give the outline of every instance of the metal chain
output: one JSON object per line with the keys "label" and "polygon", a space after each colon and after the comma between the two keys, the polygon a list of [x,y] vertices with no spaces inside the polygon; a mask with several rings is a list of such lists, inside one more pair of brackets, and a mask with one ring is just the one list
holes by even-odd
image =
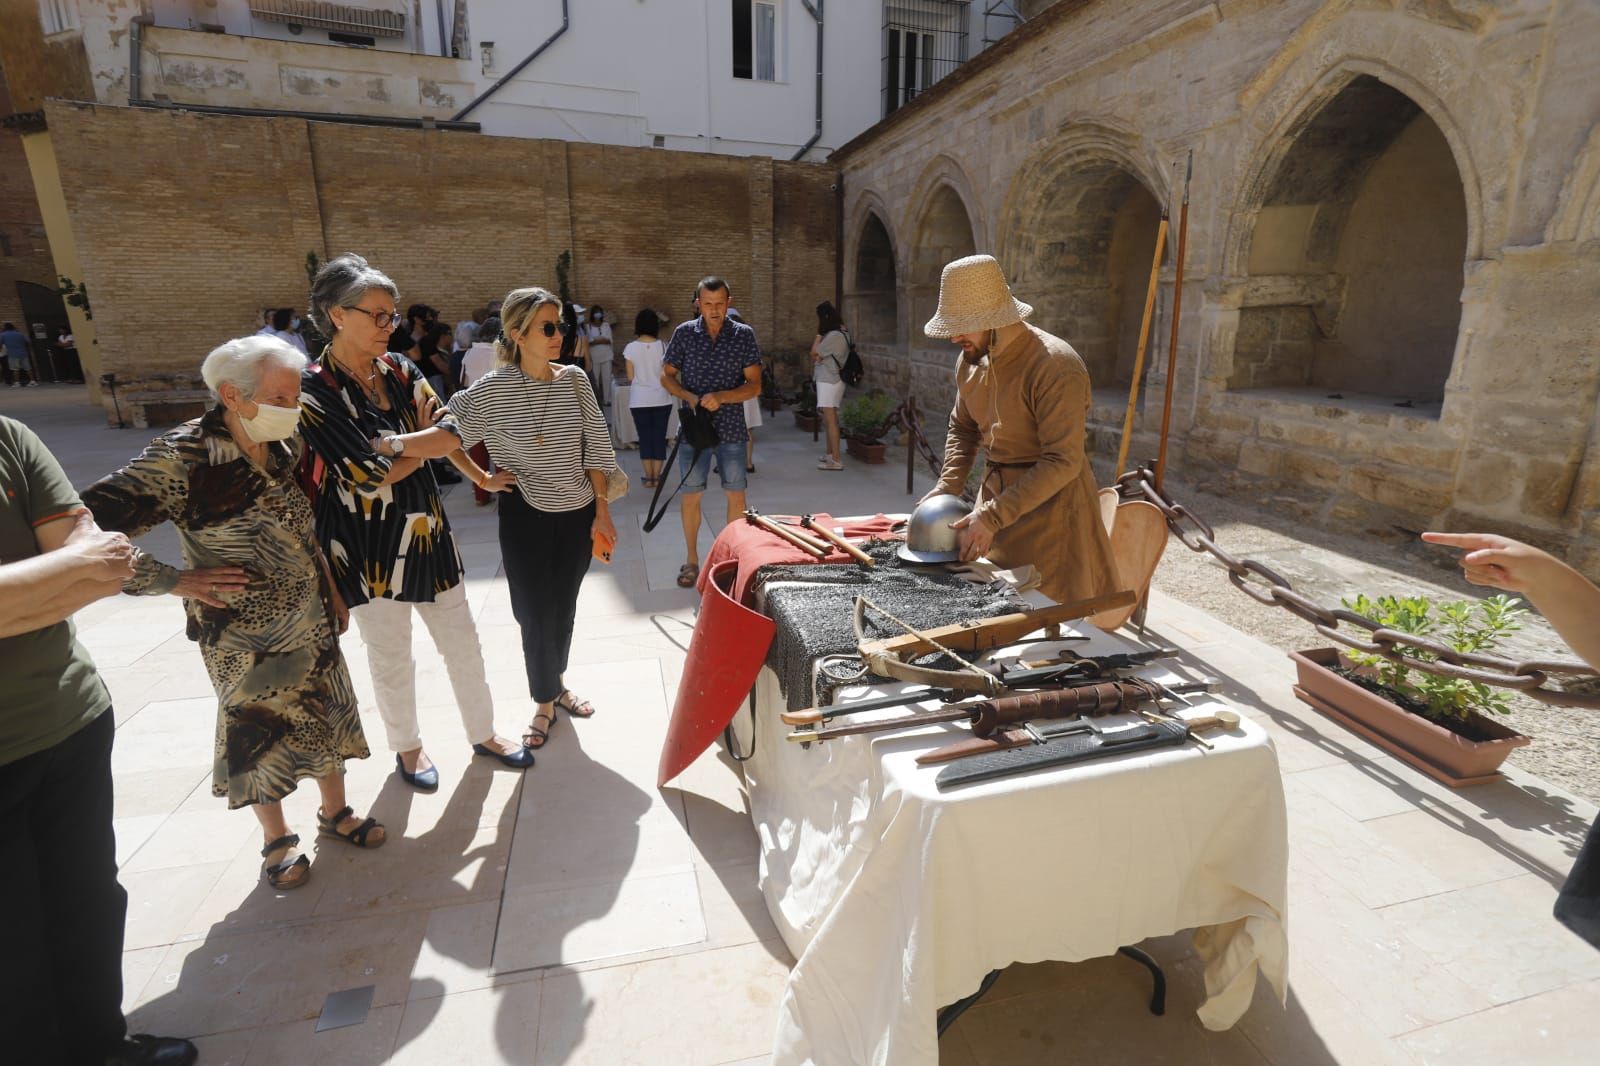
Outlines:
{"label": "metal chain", "polygon": [[[1600,677],[1600,673],[1580,661],[1517,661],[1496,655],[1460,652],[1435,640],[1384,628],[1378,623],[1344,607],[1329,608],[1295,591],[1289,581],[1259,561],[1235,557],[1217,545],[1212,527],[1155,486],[1153,473],[1148,466],[1135,469],[1119,477],[1117,485],[1122,498],[1148,501],[1162,511],[1170,529],[1192,552],[1209,554],[1227,568],[1229,582],[1259,604],[1280,607],[1311,624],[1321,634],[1345,647],[1428,673],[1514,690],[1552,705],[1600,708],[1600,692],[1589,693],[1546,687],[1551,674],[1590,678]],[[1362,632],[1355,634],[1339,630],[1342,623]],[[1431,659],[1416,658],[1417,653],[1428,655]]]}

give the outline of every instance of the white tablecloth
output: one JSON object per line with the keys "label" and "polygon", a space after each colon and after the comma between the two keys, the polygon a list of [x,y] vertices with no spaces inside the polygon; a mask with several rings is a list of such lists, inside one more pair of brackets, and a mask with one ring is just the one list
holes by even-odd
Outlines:
{"label": "white tablecloth", "polygon": [[[783,740],[777,713],[784,706],[775,674],[764,669],[757,687],[759,743],[744,769],[761,850],[760,883],[772,918],[797,961],[781,1004],[773,1063],[935,1063],[937,1009],[975,991],[986,972],[1015,962],[1076,961],[1107,955],[1147,938],[1195,928],[1208,996],[1198,1015],[1209,1029],[1229,1028],[1249,1006],[1259,966],[1282,997],[1286,990],[1287,817],[1275,751],[1263,730],[1247,718],[1237,730],[1207,733],[1211,752],[1192,744],[1044,770],[940,793],[934,783],[935,769],[916,766],[915,755],[965,734],[956,726],[933,726],[914,732],[855,736],[805,748]],[[1069,645],[1082,654],[1131,648],[1130,643],[1081,624],[1093,640]],[[839,702],[910,688],[844,689]],[[1025,653],[1037,659],[1064,645],[1040,643]],[[1146,676],[1173,680],[1169,671],[1151,668]],[[1204,696],[1186,714],[1204,713]]]}
{"label": "white tablecloth", "polygon": [[612,428],[617,447],[624,447],[637,444],[637,432],[629,407],[629,399],[631,392],[631,384],[616,384],[613,390],[612,405],[610,409]]}

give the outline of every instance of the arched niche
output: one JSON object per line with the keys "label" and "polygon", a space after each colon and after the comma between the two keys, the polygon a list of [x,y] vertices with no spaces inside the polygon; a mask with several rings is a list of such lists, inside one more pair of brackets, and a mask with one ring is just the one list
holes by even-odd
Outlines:
{"label": "arched niche", "polygon": [[1285,134],[1289,143],[1270,146],[1276,163],[1264,176],[1244,254],[1245,280],[1228,386],[1235,389],[1290,387],[1379,396],[1437,409],[1451,368],[1459,328],[1469,221],[1461,174],[1445,134],[1416,101],[1372,75],[1356,76]]}
{"label": "arched niche", "polygon": [[897,271],[893,241],[883,220],[875,210],[868,209],[862,218],[856,241],[851,286],[846,295],[847,322],[858,340],[870,343],[893,344],[897,341],[898,321]]}

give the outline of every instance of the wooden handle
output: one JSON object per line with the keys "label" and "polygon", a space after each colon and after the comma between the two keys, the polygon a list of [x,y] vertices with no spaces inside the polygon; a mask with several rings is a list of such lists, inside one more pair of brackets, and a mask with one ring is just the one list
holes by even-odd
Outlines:
{"label": "wooden handle", "polygon": [[827,550],[818,546],[807,538],[804,539],[786,527],[753,511],[746,511],[745,516],[747,521],[783,539],[796,547],[822,558],[828,554]]}
{"label": "wooden handle", "polygon": [[864,551],[824,525],[815,522],[810,514],[802,516],[801,523],[806,529],[818,534],[834,545],[846,552],[858,563],[867,568],[875,567],[875,560]]}
{"label": "wooden handle", "polygon": [[801,726],[816,725],[824,720],[824,711],[819,708],[809,708],[798,711],[780,711],[780,719],[786,724],[792,726]]}
{"label": "wooden handle", "polygon": [[935,649],[925,638],[931,638],[957,651],[984,651],[1007,644],[1034,631],[1063,622],[1087,617],[1105,610],[1132,605],[1138,600],[1133,590],[1121,590],[1109,594],[1045,608],[944,626],[928,630],[921,636],[908,634],[859,644],[859,652],[863,657],[878,654],[905,659]]}

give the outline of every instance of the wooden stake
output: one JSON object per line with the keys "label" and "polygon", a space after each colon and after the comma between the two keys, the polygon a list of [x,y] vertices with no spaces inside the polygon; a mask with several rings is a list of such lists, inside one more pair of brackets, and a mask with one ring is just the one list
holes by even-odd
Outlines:
{"label": "wooden stake", "polygon": [[1175,279],[1171,331],[1168,354],[1163,412],[1158,456],[1155,473],[1155,486],[1158,491],[1162,488],[1167,465],[1167,455],[1174,388],[1174,380],[1179,333],[1185,261],[1187,224],[1192,173],[1193,149],[1189,150],[1181,208],[1175,265]]}
{"label": "wooden stake", "polygon": [[1159,224],[1137,348],[1118,457],[1114,471],[1114,482],[1124,471],[1132,435],[1134,418],[1149,338],[1151,333],[1153,313],[1159,284],[1159,275],[1169,223],[1168,212],[1163,211]]}

